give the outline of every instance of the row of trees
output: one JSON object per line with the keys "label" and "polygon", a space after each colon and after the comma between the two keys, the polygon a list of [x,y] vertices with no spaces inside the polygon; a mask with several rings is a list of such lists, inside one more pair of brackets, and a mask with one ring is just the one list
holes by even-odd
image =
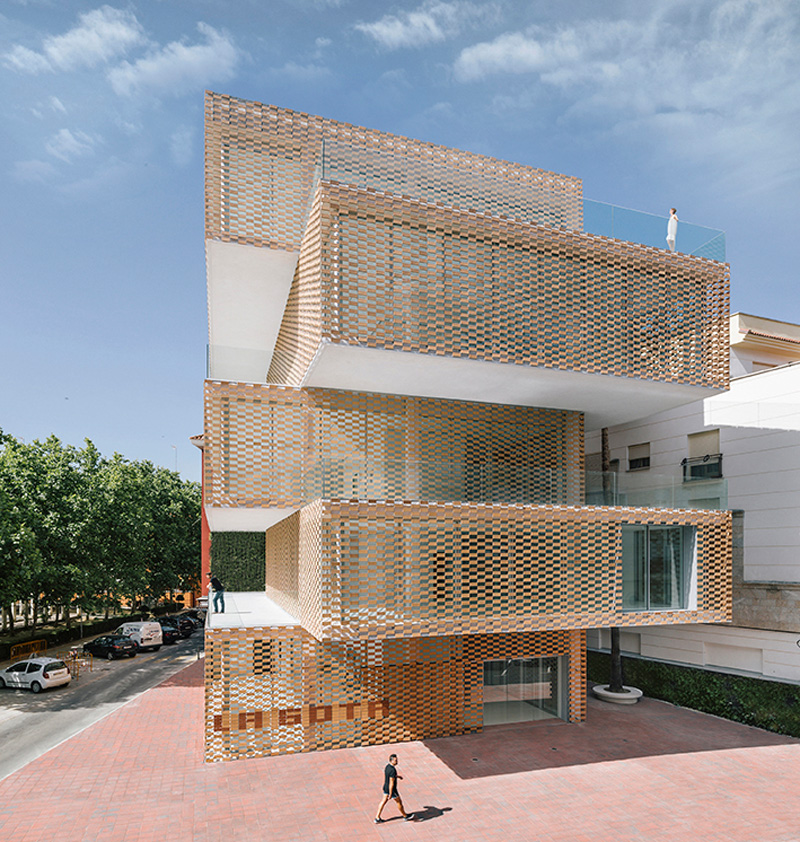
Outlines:
{"label": "row of trees", "polygon": [[13,604],[19,602],[31,608],[33,625],[46,611],[70,620],[69,607],[108,614],[109,610],[125,601],[135,604],[144,599],[158,599],[171,592],[192,590],[199,582],[201,489],[197,483],[183,481],[176,473],[144,461],[130,461],[117,454],[105,459],[88,439],[82,448],[66,445],[53,435],[44,441],[22,442],[0,430],[0,603],[4,631],[15,623]]}

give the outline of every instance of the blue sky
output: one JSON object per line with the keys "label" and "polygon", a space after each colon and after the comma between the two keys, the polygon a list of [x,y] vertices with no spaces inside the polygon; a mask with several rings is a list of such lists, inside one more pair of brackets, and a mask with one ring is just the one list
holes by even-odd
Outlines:
{"label": "blue sky", "polygon": [[202,431],[202,386],[207,342],[203,237],[203,92],[205,88],[579,176],[589,198],[663,215],[675,204],[682,220],[725,230],[732,273],[732,309],[800,323],[795,233],[800,182],[800,4],[794,0],[731,0],[484,2],[373,3],[343,0],[153,0],[103,5],[79,0],[5,0],[0,7],[0,171],[3,254],[0,266],[0,428],[27,440],[53,433],[72,444],[91,438],[103,453],[153,461],[199,480],[199,459],[187,436]]}

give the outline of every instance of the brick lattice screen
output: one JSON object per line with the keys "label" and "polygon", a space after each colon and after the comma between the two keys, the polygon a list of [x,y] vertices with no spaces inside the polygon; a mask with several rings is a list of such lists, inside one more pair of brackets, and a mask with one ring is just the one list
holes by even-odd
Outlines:
{"label": "brick lattice screen", "polygon": [[295,508],[320,497],[414,500],[453,500],[581,503],[583,488],[582,462],[583,440],[582,415],[570,411],[351,392],[207,381],[205,388],[205,505],[221,506]]}
{"label": "brick lattice screen", "polygon": [[564,631],[535,634],[503,634],[352,643],[318,641],[299,627],[216,629],[207,631],[205,669],[206,695],[206,761],[212,761],[406,741],[482,731],[482,663],[484,659],[568,656],[567,716],[573,722],[585,720],[585,637],[582,631]]}
{"label": "brick lattice screen", "polygon": [[[266,532],[267,592],[319,639],[366,640],[437,635],[599,627],[731,622],[730,512],[602,507],[513,506],[465,504],[412,504],[351,501],[318,501]],[[695,526],[697,533],[697,608],[689,610],[622,611],[622,526],[628,524]]]}
{"label": "brick lattice screen", "polygon": [[267,380],[300,386],[322,342],[446,357],[640,378],[715,388],[728,385],[729,270],[727,264],[554,227],[492,217],[324,181],[319,185]]}

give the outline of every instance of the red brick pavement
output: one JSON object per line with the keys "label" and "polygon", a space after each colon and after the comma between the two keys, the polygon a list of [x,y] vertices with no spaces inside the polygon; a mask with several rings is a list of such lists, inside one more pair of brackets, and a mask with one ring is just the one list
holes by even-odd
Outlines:
{"label": "red brick pavement", "polygon": [[[419,840],[487,842],[630,842],[798,842],[800,838],[800,742],[647,699],[628,709],[590,701],[587,723],[573,726],[558,722],[493,728],[484,734],[412,743],[214,764],[202,763],[202,660],[0,782],[0,841],[5,842],[152,842],[169,839],[217,842],[358,842],[362,840]],[[398,751],[405,806],[421,814],[421,820],[404,824],[390,802],[383,814],[389,820],[378,827],[371,822],[379,800],[383,765],[390,750]]]}

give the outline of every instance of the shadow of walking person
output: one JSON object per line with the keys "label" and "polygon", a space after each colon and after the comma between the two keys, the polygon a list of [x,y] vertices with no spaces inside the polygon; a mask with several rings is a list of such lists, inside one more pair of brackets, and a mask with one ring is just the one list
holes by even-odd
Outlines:
{"label": "shadow of walking person", "polygon": [[423,807],[414,811],[414,820],[417,821],[429,820],[441,817],[444,813],[452,810],[452,807],[445,807],[441,808],[430,805],[424,805]]}

